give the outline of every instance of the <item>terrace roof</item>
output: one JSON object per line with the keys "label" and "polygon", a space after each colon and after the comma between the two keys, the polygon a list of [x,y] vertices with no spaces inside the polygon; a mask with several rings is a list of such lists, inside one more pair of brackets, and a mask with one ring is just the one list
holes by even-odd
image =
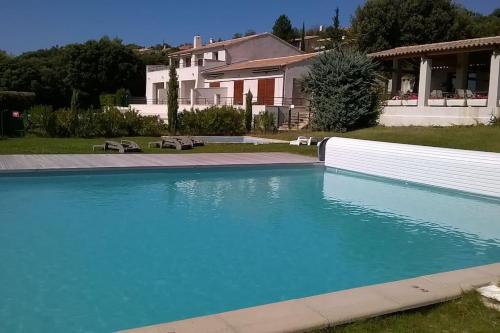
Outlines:
{"label": "terrace roof", "polygon": [[410,46],[399,47],[369,54],[368,56],[378,59],[404,57],[409,57],[433,54],[448,54],[460,52],[465,52],[487,50],[492,50],[500,47],[500,36],[494,36],[492,37],[487,37],[438,43],[426,44]]}

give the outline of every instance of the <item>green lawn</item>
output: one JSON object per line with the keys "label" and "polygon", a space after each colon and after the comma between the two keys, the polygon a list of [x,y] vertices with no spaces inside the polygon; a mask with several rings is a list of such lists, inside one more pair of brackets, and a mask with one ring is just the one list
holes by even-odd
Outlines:
{"label": "green lawn", "polygon": [[416,333],[488,333],[500,332],[500,312],[488,308],[483,305],[478,294],[470,292],[464,295],[462,298],[435,306],[367,320],[355,323],[317,331],[316,333]]}
{"label": "green lawn", "polygon": [[[97,144],[101,144],[107,139],[101,138],[88,139],[78,138],[45,138],[32,136],[28,136],[23,138],[11,138],[0,141],[0,154],[48,154],[93,153],[92,146]],[[316,156],[316,147],[311,147],[303,146],[299,147],[286,144],[268,144],[264,145],[242,144],[208,144],[202,147],[197,147],[191,150],[178,151],[174,149],[170,149],[148,148],[148,142],[154,141],[158,141],[158,138],[152,137],[131,137],[130,139],[136,141],[142,148],[144,153],[216,153],[229,152],[233,153],[252,152],[287,152],[303,154],[312,156]],[[119,137],[111,140],[120,141]],[[104,153],[100,150],[95,153]]]}
{"label": "green lawn", "polygon": [[[475,126],[471,127],[375,127],[353,131],[344,134],[324,132],[287,132],[263,135],[255,135],[266,137],[287,140],[296,139],[299,135],[320,137],[331,136],[339,136],[362,139],[413,144],[464,149],[500,152],[500,126]],[[42,138],[31,136],[23,138],[15,138],[0,140],[0,154],[37,154],[60,153],[92,153],[92,145],[103,143],[103,138],[86,139],[78,138]],[[282,144],[253,145],[249,144],[210,144],[204,147],[198,147],[192,150],[184,151],[180,153],[252,152],[285,152],[298,153],[312,156],[316,155],[316,148],[303,146],[299,147]],[[179,153],[178,151],[167,149],[147,148],[147,142],[159,140],[153,137],[134,137],[129,138],[137,142],[142,146],[145,153]]]}
{"label": "green lawn", "polygon": [[[382,141],[421,145],[476,150],[496,152],[500,152],[500,126],[455,126],[453,127],[375,127],[353,131],[344,134],[323,132],[301,132],[300,135],[321,137],[328,136],[340,136],[359,139]],[[264,135],[267,137],[286,140],[296,139],[298,134],[293,132],[285,132],[283,133]]]}

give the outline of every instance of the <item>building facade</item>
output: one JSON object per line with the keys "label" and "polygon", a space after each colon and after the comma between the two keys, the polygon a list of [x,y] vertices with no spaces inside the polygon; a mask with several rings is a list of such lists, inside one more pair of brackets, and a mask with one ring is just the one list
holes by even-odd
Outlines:
{"label": "building facade", "polygon": [[[245,108],[246,93],[251,92],[253,96],[253,113],[257,114],[272,106],[293,108],[295,113],[305,109],[306,102],[301,90],[299,80],[307,71],[307,67],[316,54],[305,54],[290,44],[269,33],[265,33],[226,41],[203,44],[200,36],[195,36],[192,48],[170,54],[170,61],[177,69],[179,84],[179,110],[203,109],[213,105],[230,105]],[[167,114],[166,104],[169,75],[168,66],[147,66],[146,99],[142,104],[130,104],[143,115],[157,115],[166,120]]]}

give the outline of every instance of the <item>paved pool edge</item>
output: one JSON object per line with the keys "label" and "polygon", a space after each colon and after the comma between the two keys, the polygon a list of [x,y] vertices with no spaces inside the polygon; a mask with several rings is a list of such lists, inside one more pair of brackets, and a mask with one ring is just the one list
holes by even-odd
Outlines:
{"label": "paved pool edge", "polygon": [[301,332],[343,324],[359,320],[421,307],[446,301],[460,297],[462,293],[487,284],[500,281],[500,262],[497,263],[391,282],[368,286],[264,305],[172,322],[138,328],[119,331],[119,333],[186,333],[203,332],[207,333],[234,332],[240,333],[245,332]]}
{"label": "paved pool edge", "polygon": [[308,165],[319,164],[317,158],[297,154],[276,152],[267,153],[206,153],[184,154],[90,154],[59,154],[37,155],[0,155],[0,174],[13,173],[59,171],[107,170],[126,169],[184,168],[228,166],[264,166]]}

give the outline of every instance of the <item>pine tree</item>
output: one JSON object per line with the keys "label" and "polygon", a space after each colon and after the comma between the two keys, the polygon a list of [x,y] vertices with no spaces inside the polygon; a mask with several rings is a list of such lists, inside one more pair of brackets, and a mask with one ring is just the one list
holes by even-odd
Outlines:
{"label": "pine tree", "polygon": [[167,104],[168,108],[168,122],[169,130],[171,134],[175,134],[176,130],[177,117],[178,109],[178,92],[179,86],[178,79],[174,62],[172,61],[169,71],[168,94]]}
{"label": "pine tree", "polygon": [[252,103],[253,95],[250,90],[249,90],[246,96],[245,116],[245,127],[248,133],[249,132],[250,132],[252,128]]}
{"label": "pine tree", "polygon": [[313,127],[320,130],[341,132],[375,124],[380,111],[380,102],[376,77],[377,64],[363,53],[349,48],[336,48],[327,52],[321,53],[314,61],[304,81],[305,92],[310,96],[311,107],[314,112]]}
{"label": "pine tree", "polygon": [[305,51],[306,50],[305,43],[305,23],[303,22],[301,34],[301,51]]}
{"label": "pine tree", "polygon": [[292,40],[294,35],[292,25],[290,19],[285,15],[281,15],[276,21],[273,27],[273,34],[278,37],[288,42]]}

